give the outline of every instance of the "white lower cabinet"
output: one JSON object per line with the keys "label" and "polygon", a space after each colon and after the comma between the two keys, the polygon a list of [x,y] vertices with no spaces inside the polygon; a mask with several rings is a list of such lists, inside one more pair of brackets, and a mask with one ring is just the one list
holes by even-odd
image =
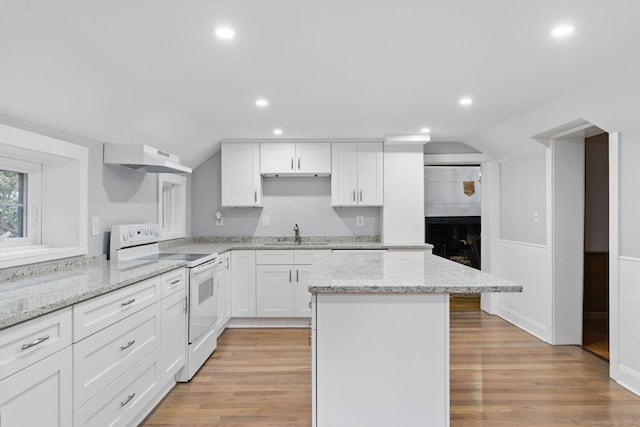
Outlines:
{"label": "white lower cabinet", "polygon": [[186,311],[187,307],[184,287],[181,292],[176,292],[164,298],[161,305],[162,311],[162,384],[164,385],[175,380],[176,373],[185,365],[186,357]]}
{"label": "white lower cabinet", "polygon": [[160,349],[158,348],[129,370],[126,375],[121,376],[94,397],[74,413],[74,427],[80,427],[129,426],[134,419],[138,419],[140,412],[154,399],[161,389],[160,381],[161,377],[161,362]]}
{"label": "white lower cabinet", "polygon": [[70,346],[0,381],[0,426],[5,427],[24,427],[28,426],[49,427],[66,427],[71,426],[72,420],[72,354]]}
{"label": "white lower cabinet", "polygon": [[262,250],[257,252],[256,282],[257,304],[257,317],[311,317],[311,295],[308,291],[308,285],[311,268],[311,263],[314,255],[324,251],[306,250]]}
{"label": "white lower cabinet", "polygon": [[160,304],[156,303],[79,342],[74,345],[74,409],[78,408],[145,357],[160,345],[161,335],[161,323]]}
{"label": "white lower cabinet", "polygon": [[231,298],[232,306],[232,317],[256,317],[256,250],[233,250],[231,253],[231,272],[232,294]]}
{"label": "white lower cabinet", "polygon": [[0,331],[0,427],[21,427],[25,426],[64,427],[70,426],[72,421],[72,317],[71,308],[66,308]]}
{"label": "white lower cabinet", "polygon": [[231,312],[232,290],[230,280],[230,256],[228,252],[220,255],[216,269],[215,276],[218,310],[218,316],[215,327],[217,336],[221,335],[231,317]]}

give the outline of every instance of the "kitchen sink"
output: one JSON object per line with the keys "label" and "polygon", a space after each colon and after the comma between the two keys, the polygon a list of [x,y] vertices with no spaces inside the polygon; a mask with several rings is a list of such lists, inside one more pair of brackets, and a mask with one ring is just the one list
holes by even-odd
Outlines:
{"label": "kitchen sink", "polygon": [[270,246],[324,246],[329,244],[325,242],[304,242],[300,243],[290,242],[273,242],[271,243],[265,243],[265,245]]}

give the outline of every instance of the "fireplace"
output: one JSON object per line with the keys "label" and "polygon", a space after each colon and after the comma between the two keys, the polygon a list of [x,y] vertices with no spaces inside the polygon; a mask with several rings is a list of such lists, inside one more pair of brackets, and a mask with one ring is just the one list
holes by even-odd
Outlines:
{"label": "fireplace", "polygon": [[450,217],[425,217],[425,242],[434,245],[433,253],[479,270],[481,266],[480,235],[481,236],[481,216],[464,216]]}

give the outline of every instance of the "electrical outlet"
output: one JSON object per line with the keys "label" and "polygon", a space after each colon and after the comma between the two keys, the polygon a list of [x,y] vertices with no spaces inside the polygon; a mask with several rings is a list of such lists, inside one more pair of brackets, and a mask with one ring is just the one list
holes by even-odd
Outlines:
{"label": "electrical outlet", "polygon": [[269,227],[270,225],[270,217],[265,215],[265,216],[262,217],[262,223],[263,227]]}
{"label": "electrical outlet", "polygon": [[534,211],[533,214],[533,222],[535,223],[539,223],[539,213],[538,211]]}
{"label": "electrical outlet", "polygon": [[360,227],[363,226],[364,226],[364,217],[362,216],[357,216],[356,219],[356,225]]}
{"label": "electrical outlet", "polygon": [[217,211],[215,215],[216,226],[222,226],[224,222],[224,219],[222,213],[219,211]]}

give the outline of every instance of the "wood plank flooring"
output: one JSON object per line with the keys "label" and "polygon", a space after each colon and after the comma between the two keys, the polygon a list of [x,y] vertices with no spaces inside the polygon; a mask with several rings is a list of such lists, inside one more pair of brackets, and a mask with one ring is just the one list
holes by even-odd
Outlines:
{"label": "wood plank flooring", "polygon": [[[497,317],[474,311],[451,313],[451,427],[482,426],[640,426],[640,398],[625,390],[609,379],[607,363],[575,346],[549,346]],[[177,385],[142,425],[148,427],[189,426],[245,427],[266,426],[294,426],[307,427],[311,426],[310,353],[307,329],[233,329],[225,332],[219,341],[217,350],[191,383]]]}

